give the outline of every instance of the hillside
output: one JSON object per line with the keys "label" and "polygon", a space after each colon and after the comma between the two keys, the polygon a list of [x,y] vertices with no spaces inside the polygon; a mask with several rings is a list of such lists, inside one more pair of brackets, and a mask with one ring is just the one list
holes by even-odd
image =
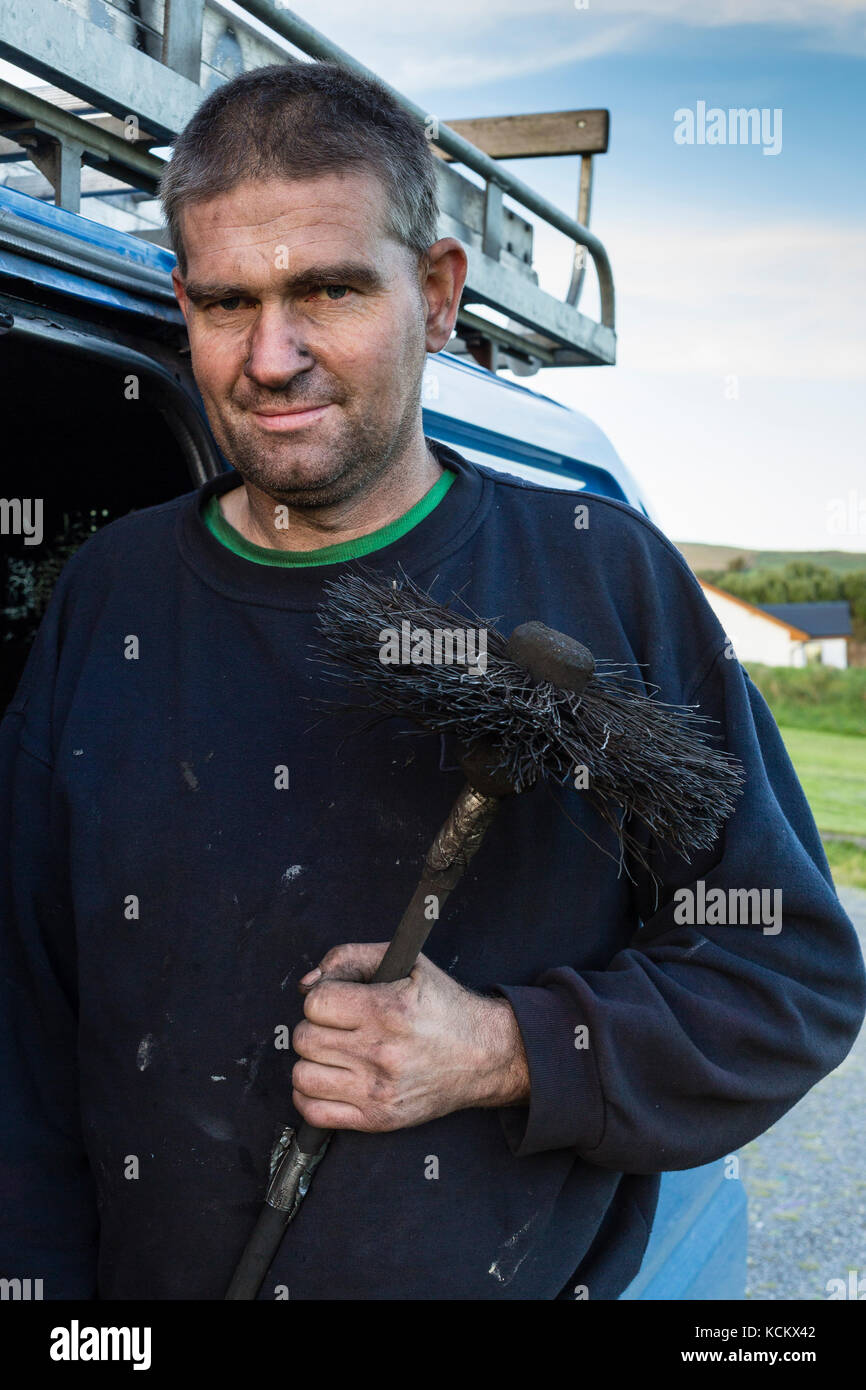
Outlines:
{"label": "hillside", "polygon": [[866,569],[866,552],[852,552],[840,550],[814,551],[776,551],[750,550],[743,548],[694,542],[678,542],[673,542],[685,557],[691,568],[697,572],[725,569],[736,557],[742,556],[748,569],[779,567],[796,560],[806,560],[840,574],[852,571]]}

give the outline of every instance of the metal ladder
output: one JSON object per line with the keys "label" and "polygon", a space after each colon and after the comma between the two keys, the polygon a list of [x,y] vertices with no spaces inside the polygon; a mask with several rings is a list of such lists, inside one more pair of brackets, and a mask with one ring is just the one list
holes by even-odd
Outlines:
{"label": "metal ladder", "polygon": [[[131,198],[153,197],[165,161],[151,150],[170,144],[212,87],[241,70],[277,61],[299,61],[299,55],[340,64],[362,75],[376,75],[298,16],[268,0],[240,0],[232,7],[215,0],[4,0],[0,30],[0,56],[53,84],[35,92],[0,80],[0,164],[29,159],[49,182],[58,206],[80,212],[81,198],[116,179]],[[423,124],[437,156],[442,235],[456,235],[466,247],[469,265],[453,346],[494,371],[503,366],[527,375],[540,367],[613,364],[616,352],[613,277],[605,246],[588,228],[593,155],[607,150],[608,112],[576,111],[443,122],[392,89],[400,104]],[[565,214],[497,161],[550,154],[580,154],[577,219]],[[505,197],[562,233],[572,244],[571,283],[563,301],[540,289],[533,265],[533,223],[503,201]],[[589,256],[599,278],[599,321],[577,309]],[[480,305],[507,317],[504,326],[472,308]],[[456,170],[457,163],[481,176],[482,187]],[[167,244],[164,234],[155,229],[144,235]],[[92,186],[82,188],[82,166]]]}

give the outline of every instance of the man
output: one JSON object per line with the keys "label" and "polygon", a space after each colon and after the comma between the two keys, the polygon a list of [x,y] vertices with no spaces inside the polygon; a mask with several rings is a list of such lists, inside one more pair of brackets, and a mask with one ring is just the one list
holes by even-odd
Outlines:
{"label": "man", "polygon": [[[4,900],[7,1004],[4,1260],[10,1274],[42,1277],[46,1297],[221,1299],[259,1209],[275,1135],[300,1119],[339,1131],[265,1281],[260,1298],[615,1299],[640,1268],[662,1172],[714,1160],[761,1133],[848,1053],[864,1014],[864,972],[853,930],[837,899],[813,820],[767,707],[740,666],[681,556],[651,524],[623,504],[588,496],[589,526],[575,530],[572,494],[493,475],[423,436],[419,390],[427,353],[445,347],[455,321],[467,261],[458,241],[437,238],[433,162],[422,133],[377,85],[323,63],[255,70],[209,96],[178,141],[162,192],[178,260],[174,286],[189,329],[193,366],[215,437],[234,469],[194,493],[106,526],[66,566],[2,730],[9,870]],[[644,839],[652,871],[618,872],[614,838],[577,789],[538,790],[508,803],[408,981],[367,984],[416,883],[421,857],[463,780],[446,746],[390,722],[358,732],[318,707],[333,692],[309,658],[324,583],[360,563],[388,579],[400,573],[511,628],[533,617],[581,638],[599,658],[632,664],[660,700],[699,706],[746,769],[745,791],[716,846],[687,863]],[[682,912],[710,888],[782,892],[778,922]]]}

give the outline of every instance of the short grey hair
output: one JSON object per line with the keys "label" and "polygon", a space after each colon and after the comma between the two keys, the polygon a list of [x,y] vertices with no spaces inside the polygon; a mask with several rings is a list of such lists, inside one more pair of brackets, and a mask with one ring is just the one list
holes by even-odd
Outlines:
{"label": "short grey hair", "polygon": [[305,178],[366,166],[377,173],[386,189],[389,234],[421,257],[438,238],[439,215],[435,158],[420,122],[402,107],[382,84],[331,62],[293,62],[256,68],[229,80],[204,100],[175,142],[173,156],[162,175],[159,192],[180,273],[186,276],[187,264],[181,229],[182,212],[188,205],[228,192],[246,179]]}

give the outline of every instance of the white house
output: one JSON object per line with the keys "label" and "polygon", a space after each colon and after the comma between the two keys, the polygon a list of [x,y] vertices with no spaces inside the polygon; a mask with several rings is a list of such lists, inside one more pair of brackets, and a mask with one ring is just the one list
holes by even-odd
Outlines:
{"label": "white house", "polygon": [[796,603],[757,606],[700,580],[705,595],[729,638],[738,659],[744,662],[758,662],[769,665],[802,667],[813,663],[847,668],[847,639],[851,635],[850,606],[845,601]]}

